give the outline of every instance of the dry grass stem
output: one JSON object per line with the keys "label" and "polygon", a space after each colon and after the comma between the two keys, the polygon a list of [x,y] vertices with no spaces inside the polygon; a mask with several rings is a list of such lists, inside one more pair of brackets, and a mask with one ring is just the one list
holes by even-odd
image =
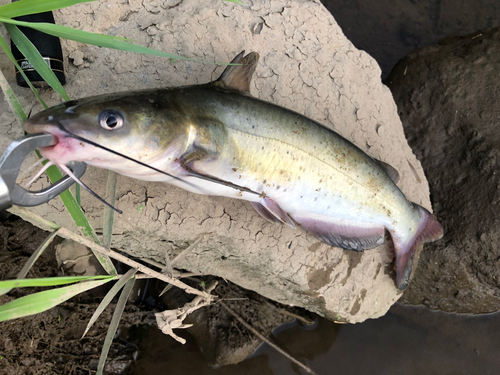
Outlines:
{"label": "dry grass stem", "polygon": [[220,304],[234,317],[246,328],[274,349],[299,366],[303,369],[309,374],[318,375],[314,371],[287,353],[259,332],[248,323],[241,318],[238,314],[226,305],[223,301],[219,300],[218,303]]}
{"label": "dry grass stem", "polygon": [[104,254],[112,258],[137,269],[141,273],[146,274],[171,284],[181,289],[190,294],[194,294],[204,298],[206,300],[212,300],[213,296],[207,293],[191,287],[177,279],[153,270],[125,256],[97,244],[91,240],[75,233],[43,218],[25,208],[17,206],[13,206],[8,211],[21,217],[31,222],[34,221],[42,225],[48,230],[55,230],[59,229],[58,234],[61,237],[73,240],[99,253]]}
{"label": "dry grass stem", "polygon": [[[182,329],[191,327],[193,324],[183,324],[183,321],[189,314],[198,309],[211,304],[213,298],[207,299],[201,296],[197,296],[190,302],[185,304],[183,307],[172,310],[168,310],[155,314],[158,327],[162,330],[163,333],[170,336],[182,344],[186,343],[185,339],[176,335],[173,331],[173,329]],[[206,291],[209,295],[213,290],[217,286],[218,282],[214,280],[206,287]]]}

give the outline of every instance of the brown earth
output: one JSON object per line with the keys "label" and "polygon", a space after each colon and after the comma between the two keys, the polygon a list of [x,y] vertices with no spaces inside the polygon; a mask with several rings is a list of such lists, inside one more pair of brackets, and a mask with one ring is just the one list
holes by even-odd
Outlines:
{"label": "brown earth", "polygon": [[[83,331],[107,289],[102,288],[78,296],[44,313],[0,323],[0,362],[2,375],[27,374],[87,374],[96,369],[100,353],[115,304],[110,304],[86,336],[81,339]],[[189,316],[185,322],[195,324],[186,333],[175,331],[181,336],[192,336],[200,348],[207,363],[216,366],[237,363],[252,353],[262,342],[244,327],[218,304],[199,309]],[[163,282],[152,282],[148,298],[155,302],[148,304],[143,303],[144,297],[134,298],[136,303],[128,303],[122,316],[119,329],[122,333],[113,342],[105,370],[107,374],[118,373],[129,367],[131,363],[141,355],[134,343],[138,339],[128,334],[131,328],[146,325],[156,325],[155,312],[182,306],[192,298],[174,287],[159,301],[156,295],[166,286]],[[213,293],[225,300],[229,307],[261,333],[268,335],[274,327],[292,320],[292,313],[304,315],[304,311],[279,305],[257,294],[220,279],[219,284]],[[10,214],[11,216],[0,223],[0,280],[14,279],[29,257],[48,235],[48,233]],[[55,239],[42,255],[28,275],[28,278],[61,276],[72,272],[67,269],[63,274],[58,266],[55,253],[62,239]],[[6,295],[0,296],[0,305],[44,288],[14,289]],[[198,288],[201,282],[208,284],[214,277],[206,277],[186,282]],[[139,280],[135,290],[140,293],[147,287],[145,280]],[[182,345],[172,339],[173,345]]]}
{"label": "brown earth", "polygon": [[[89,293],[85,293],[46,312],[10,321],[0,322],[0,366],[2,375],[34,374],[88,374],[90,369],[96,370],[100,352],[114,308],[114,303],[109,306],[84,339],[79,339],[99,302],[98,298]],[[48,233],[12,215],[0,223],[0,279],[14,279],[32,253],[48,235]],[[116,339],[112,345],[106,371],[113,373],[128,367],[137,356],[137,347],[123,339]],[[58,269],[55,257],[55,245],[61,241],[56,239],[45,251],[28,275],[29,278],[62,276]],[[128,304],[122,317],[122,327],[140,324],[151,324],[155,322],[153,312]],[[7,295],[0,296],[0,305],[23,296],[45,288],[12,289]]]}
{"label": "brown earth", "polygon": [[[356,49],[344,35],[334,19],[319,1],[274,0],[270,1],[250,1],[244,6],[218,0],[202,1],[197,0],[167,1],[112,0],[107,2],[92,2],[55,11],[56,23],[72,27],[126,37],[142,45],[207,61],[229,61],[242,50],[258,52],[261,57],[251,85],[252,95],[307,116],[334,130],[375,158],[391,164],[400,174],[398,185],[408,199],[431,210],[427,184],[421,167],[408,145],[390,92],[380,79],[380,68],[370,55]],[[394,250],[390,241],[361,254],[326,245],[301,228],[294,229],[269,223],[257,214],[248,202],[222,197],[197,195],[160,182],[145,182],[118,176],[117,205],[125,213],[115,217],[113,245],[133,256],[150,258],[162,262],[167,251],[172,258],[199,238],[199,242],[179,266],[194,272],[219,276],[280,303],[303,307],[331,319],[355,323],[383,315],[401,295],[394,282]],[[83,45],[72,41],[63,41],[63,51],[69,59],[65,66],[68,78],[65,88],[71,98],[144,88],[167,87],[206,83],[218,77],[224,67],[179,60],[172,65],[165,59]],[[0,102],[0,150],[23,133],[4,102]],[[60,200],[29,209],[76,232]],[[94,228],[100,230],[103,220],[103,205],[88,194],[82,193],[82,206]],[[104,195],[107,171],[89,167],[83,179],[97,194]],[[37,101],[29,91],[13,87],[25,108],[32,108]],[[12,81],[14,72],[11,62],[0,54],[0,68]],[[56,94],[45,91],[41,94],[50,106],[60,101]],[[32,187],[37,189],[48,184],[43,177]],[[41,109],[37,103],[34,113]]]}
{"label": "brown earth", "polygon": [[435,214],[445,228],[444,240],[428,245],[422,255],[413,282],[402,297],[402,301],[413,304],[424,304],[434,309],[463,313],[481,313],[497,311],[500,307],[500,158],[500,80],[498,74],[500,63],[500,28],[480,31],[463,37],[445,38],[436,45],[420,49],[411,53],[396,66],[387,80],[396,101],[409,143],[421,161],[430,184],[432,202]]}

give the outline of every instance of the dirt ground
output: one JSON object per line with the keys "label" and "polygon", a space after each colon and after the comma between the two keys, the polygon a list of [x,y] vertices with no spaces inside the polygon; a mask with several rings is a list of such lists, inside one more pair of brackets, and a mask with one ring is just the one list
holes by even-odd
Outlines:
{"label": "dirt ground", "polygon": [[[101,350],[115,304],[110,304],[85,337],[81,337],[90,318],[109,287],[104,287],[78,296],[46,312],[32,316],[0,323],[0,362],[2,375],[27,374],[88,374],[96,370]],[[252,353],[262,343],[255,335],[247,330],[218,304],[198,310],[184,321],[195,325],[187,331],[175,332],[182,337],[187,337],[203,354],[203,361],[213,366],[239,362]],[[141,333],[145,326],[157,326],[154,313],[184,305],[191,299],[178,289],[173,288],[161,299],[157,297],[166,284],[152,281],[148,292],[138,298],[129,299],[121,320],[118,333],[112,345],[105,370],[107,374],[122,373],[140,356],[136,343],[142,340]],[[213,293],[224,299],[229,306],[265,336],[276,326],[292,320],[291,313],[309,316],[301,310],[282,306],[254,293],[220,279],[219,284]],[[0,280],[15,278],[29,257],[50,233],[42,230],[10,214],[0,222]],[[55,248],[62,240],[56,238],[42,255],[28,275],[29,278],[63,276],[56,262]],[[0,296],[0,305],[33,292],[35,288],[14,289],[6,295]],[[200,280],[208,284],[213,278],[207,277]],[[199,285],[199,281],[186,281],[194,286]],[[172,346],[182,346],[172,339]],[[136,282],[145,284],[146,280]],[[136,290],[148,289],[140,287]]]}
{"label": "dirt ground", "polygon": [[[100,352],[114,308],[114,303],[109,306],[84,339],[80,339],[86,325],[101,299],[91,293],[84,293],[46,312],[32,316],[0,323],[0,366],[2,375],[35,374],[87,374],[96,369]],[[0,264],[0,279],[4,280],[14,278],[32,253],[49,234],[12,215],[0,223]],[[110,373],[125,369],[137,356],[137,347],[123,339],[118,339],[113,342],[107,370]],[[55,245],[61,241],[56,239],[42,255],[28,276],[29,278],[63,276],[58,270],[55,255]],[[155,322],[154,311],[130,304],[126,308],[122,317],[122,327],[140,324],[151,324]],[[13,289],[8,295],[0,296],[0,305],[15,299],[33,292],[35,288]]]}

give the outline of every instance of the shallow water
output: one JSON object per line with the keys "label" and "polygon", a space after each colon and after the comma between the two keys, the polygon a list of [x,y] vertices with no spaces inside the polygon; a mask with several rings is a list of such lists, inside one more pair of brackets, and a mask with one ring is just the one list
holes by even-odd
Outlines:
{"label": "shallow water", "polygon": [[[467,374],[498,375],[500,370],[500,313],[473,316],[449,314],[433,311],[423,307],[413,307],[396,304],[385,317],[353,325],[339,325],[320,318],[313,328],[291,323],[280,327],[273,332],[272,339],[294,357],[304,362],[319,375],[371,374],[376,375]],[[130,334],[136,336],[141,356],[129,371],[129,375],[146,374],[150,375],[169,374],[227,375],[232,374],[244,375],[257,374],[261,375],[274,374],[285,375],[306,373],[264,343],[255,353],[240,364],[213,369],[205,362],[194,341],[184,334],[189,341],[184,347],[169,337],[165,336],[155,327],[141,327],[133,330]]]}

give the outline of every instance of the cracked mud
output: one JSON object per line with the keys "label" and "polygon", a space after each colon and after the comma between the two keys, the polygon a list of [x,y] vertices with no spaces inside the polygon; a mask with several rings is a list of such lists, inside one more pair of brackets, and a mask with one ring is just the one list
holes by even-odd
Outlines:
{"label": "cracked mud", "polygon": [[[216,0],[150,1],[129,0],[126,4],[118,0],[80,5],[55,12],[56,22],[90,31],[123,36],[150,47],[210,62],[227,62],[241,50],[260,52],[261,58],[251,89],[254,96],[294,110],[318,121],[336,131],[374,157],[389,163],[399,171],[401,179],[398,185],[409,199],[430,209],[428,186],[421,165],[408,147],[391,93],[380,81],[380,68],[370,56],[354,47],[325,8],[317,1],[306,2],[278,0],[270,2],[248,1],[249,5],[241,6]],[[279,302],[303,307],[331,319],[341,317],[348,322],[358,322],[383,315],[400,296],[394,285],[394,275],[390,273],[393,250],[390,242],[361,255],[322,244],[299,228],[295,230],[271,224],[259,217],[247,203],[223,198],[194,195],[162,183],[148,183],[119,176],[116,205],[125,213],[117,217],[112,245],[129,253],[162,261],[167,251],[172,258],[199,238],[203,238],[179,266],[192,271],[220,276]],[[66,89],[72,98],[134,89],[204,83],[216,78],[224,68],[216,65],[181,61],[171,64],[167,59],[108,50],[63,40],[64,54],[70,58],[65,67],[68,78]],[[23,134],[8,111],[5,102],[1,102],[0,149]],[[32,210],[46,218],[71,227],[58,199]],[[103,207],[84,193],[81,198],[83,207],[97,231],[101,227]],[[107,171],[90,169],[83,180],[100,194],[104,195]],[[31,107],[36,101],[25,91],[15,88],[26,108]],[[4,56],[0,56],[0,67],[13,80],[14,70]],[[51,106],[59,101],[55,93],[44,92],[43,97]],[[34,186],[39,188],[48,182],[40,181]]]}

